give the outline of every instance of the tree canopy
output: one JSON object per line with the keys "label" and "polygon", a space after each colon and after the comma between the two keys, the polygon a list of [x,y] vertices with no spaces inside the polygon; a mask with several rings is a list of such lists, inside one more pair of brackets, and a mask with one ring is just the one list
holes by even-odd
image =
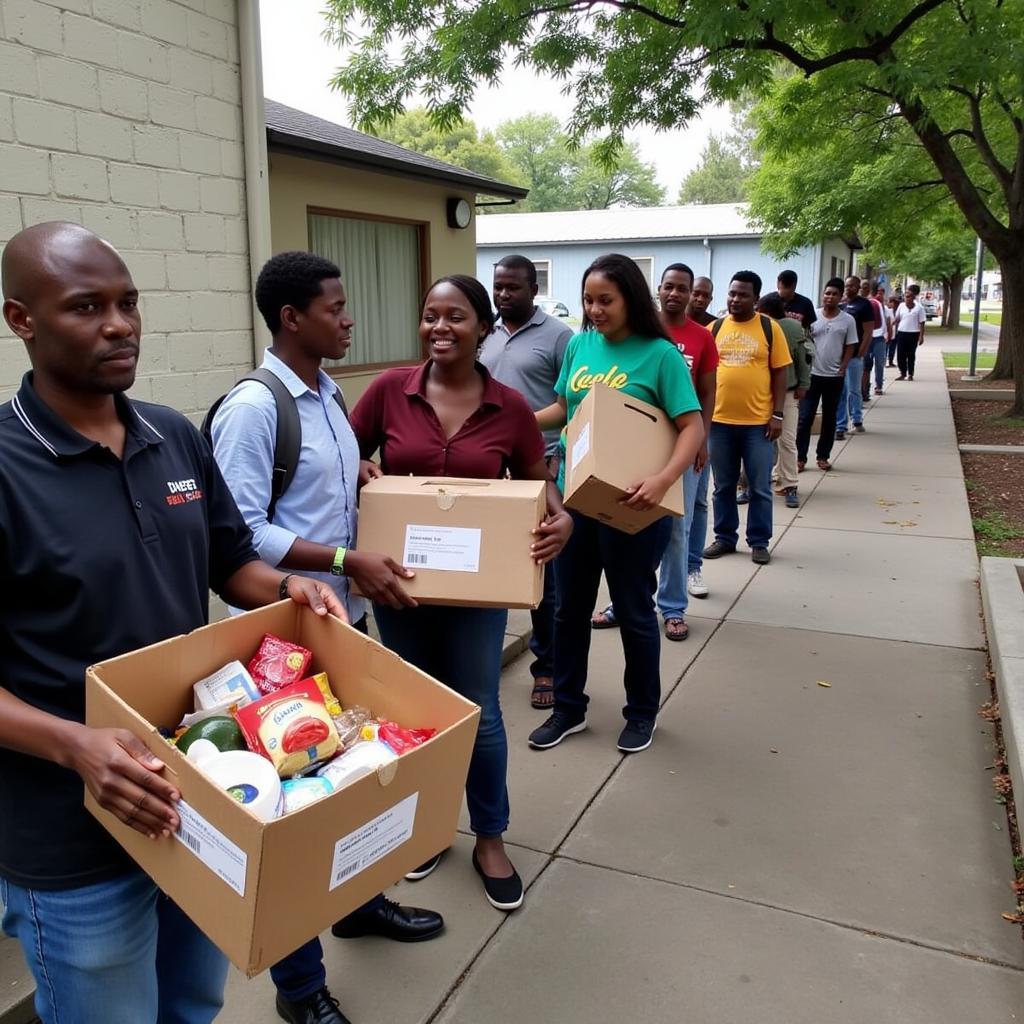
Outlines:
{"label": "tree canopy", "polygon": [[711,135],[703,150],[700,165],[684,178],[679,191],[678,200],[680,204],[698,203],[702,204],[740,202],[747,198],[747,187],[751,171],[744,165],[741,155],[723,139]]}

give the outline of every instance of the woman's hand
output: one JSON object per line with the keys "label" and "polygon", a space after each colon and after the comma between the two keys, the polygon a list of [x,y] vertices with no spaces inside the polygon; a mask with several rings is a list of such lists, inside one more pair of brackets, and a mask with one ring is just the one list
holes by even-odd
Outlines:
{"label": "woman's hand", "polygon": [[359,551],[349,551],[345,557],[345,575],[353,580],[365,596],[375,603],[398,609],[405,607],[416,607],[417,603],[401,585],[400,580],[412,579],[415,573],[397,563],[390,557],[378,553]]}
{"label": "woman's hand", "polygon": [[532,533],[537,539],[531,544],[530,555],[538,565],[542,565],[554,559],[562,550],[570,538],[573,528],[572,517],[564,509],[556,513],[549,514]]}
{"label": "woman's hand", "polygon": [[655,474],[626,489],[626,496],[619,502],[638,511],[646,511],[661,504],[667,491],[674,481],[666,479],[662,474]]}
{"label": "woman's hand", "polygon": [[375,463],[369,460],[361,460],[359,465],[358,484],[359,489],[372,480],[380,478],[384,475],[379,466]]}

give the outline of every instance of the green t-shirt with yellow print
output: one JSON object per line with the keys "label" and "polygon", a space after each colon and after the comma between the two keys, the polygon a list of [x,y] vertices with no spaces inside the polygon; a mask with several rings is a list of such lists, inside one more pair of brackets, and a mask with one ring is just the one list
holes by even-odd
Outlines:
{"label": "green t-shirt with yellow print", "polygon": [[[604,384],[660,408],[671,418],[701,409],[687,364],[675,345],[663,338],[650,339],[633,336],[616,343],[608,343],[600,333],[592,330],[580,333],[570,339],[555,388],[556,393],[565,397],[567,406],[567,422],[571,422],[580,403],[594,384]],[[559,486],[564,488],[564,457],[559,472]]]}

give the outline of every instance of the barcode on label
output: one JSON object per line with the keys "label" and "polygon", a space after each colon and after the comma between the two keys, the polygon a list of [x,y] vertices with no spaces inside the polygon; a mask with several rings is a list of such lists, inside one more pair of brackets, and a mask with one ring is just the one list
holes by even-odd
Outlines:
{"label": "barcode on label", "polygon": [[192,851],[198,855],[201,854],[202,845],[200,839],[183,828],[179,828],[178,834],[179,838],[189,846]]}
{"label": "barcode on label", "polygon": [[414,552],[410,552],[406,561],[410,564],[419,564],[426,565],[428,562],[428,555]]}
{"label": "barcode on label", "polygon": [[348,877],[362,868],[362,862],[356,861],[345,867],[340,869],[335,875],[333,880],[336,885]]}

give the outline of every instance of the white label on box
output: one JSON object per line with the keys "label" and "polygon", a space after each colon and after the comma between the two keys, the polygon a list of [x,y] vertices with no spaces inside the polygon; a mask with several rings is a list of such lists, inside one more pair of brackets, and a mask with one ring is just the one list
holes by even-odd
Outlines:
{"label": "white label on box", "polygon": [[410,524],[406,528],[403,565],[407,568],[479,573],[481,541],[481,530],[476,528],[464,528]]}
{"label": "white label on box", "polygon": [[247,854],[237,845],[182,799],[176,805],[180,820],[180,826],[174,837],[184,845],[210,869],[227,883],[235,892],[244,897],[246,880]]}
{"label": "white label on box", "polygon": [[337,841],[335,847],[329,887],[330,892],[392,852],[412,835],[418,799],[418,792],[411,795],[363,826]]}
{"label": "white label on box", "polygon": [[570,472],[573,471],[582,460],[590,452],[590,423],[586,423],[573,445],[570,464]]}

